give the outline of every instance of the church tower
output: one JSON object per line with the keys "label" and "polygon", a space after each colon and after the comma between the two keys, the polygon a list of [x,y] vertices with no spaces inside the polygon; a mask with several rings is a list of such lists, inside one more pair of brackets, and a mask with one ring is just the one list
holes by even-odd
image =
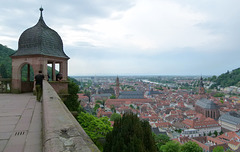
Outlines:
{"label": "church tower", "polygon": [[120,97],[119,96],[119,90],[120,88],[119,79],[117,75],[116,82],[116,91],[115,95],[116,93],[116,98]]}
{"label": "church tower", "polygon": [[201,99],[204,95],[205,97],[205,89],[204,88],[203,79],[201,75],[199,86],[199,96]]}

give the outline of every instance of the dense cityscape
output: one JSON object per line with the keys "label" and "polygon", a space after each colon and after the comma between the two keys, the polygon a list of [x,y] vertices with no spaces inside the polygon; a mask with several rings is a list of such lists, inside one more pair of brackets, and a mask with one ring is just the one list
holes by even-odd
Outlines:
{"label": "dense cityscape", "polygon": [[46,7],[39,7],[39,19],[36,21],[36,6],[39,2],[21,0],[13,5],[7,1],[3,3],[0,24],[0,140],[0,152],[61,152],[179,152],[240,152],[240,87],[239,48],[239,15],[239,2],[212,1],[207,3],[200,1],[193,2],[189,0],[181,1],[172,0],[166,1],[128,0],[104,1],[72,1],[46,2]]}
{"label": "dense cityscape", "polygon": [[169,136],[171,140],[175,140],[182,144],[191,141],[198,143],[204,151],[211,151],[217,146],[223,146],[225,150],[228,146],[233,150],[237,150],[240,140],[239,123],[240,125],[240,116],[237,112],[240,108],[240,98],[237,96],[240,92],[238,87],[230,87],[215,89],[208,89],[214,82],[208,81],[208,77],[194,76],[185,77],[183,76],[135,76],[107,77],[94,76],[90,77],[75,77],[80,83],[80,88],[84,93],[78,93],[78,99],[81,103],[81,105],[87,112],[100,117],[106,116],[110,118],[115,113],[122,115],[128,112],[132,112],[138,116],[142,120],[146,120],[150,123],[152,130],[155,134],[163,134]]}

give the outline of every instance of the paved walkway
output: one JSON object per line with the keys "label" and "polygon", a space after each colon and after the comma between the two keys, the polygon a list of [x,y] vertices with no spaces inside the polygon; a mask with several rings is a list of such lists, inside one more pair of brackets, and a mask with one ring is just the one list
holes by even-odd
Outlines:
{"label": "paved walkway", "polygon": [[32,93],[26,93],[22,94],[0,94],[0,152],[42,152],[42,104],[36,101],[35,96],[32,95]]}

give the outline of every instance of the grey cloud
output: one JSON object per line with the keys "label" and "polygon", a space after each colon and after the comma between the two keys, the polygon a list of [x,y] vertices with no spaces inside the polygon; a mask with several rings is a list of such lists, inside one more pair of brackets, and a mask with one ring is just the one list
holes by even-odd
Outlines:
{"label": "grey cloud", "polygon": [[91,18],[105,18],[110,16],[112,12],[117,11],[123,11],[128,9],[134,6],[134,1],[122,0],[107,1],[99,0],[91,1],[87,0],[75,1],[77,0],[72,0],[64,1],[66,0],[62,0],[55,3],[51,1],[46,2],[45,6],[47,10],[48,10],[50,14],[56,14],[54,15],[59,17],[58,18],[62,17],[63,18],[73,18],[79,20],[85,20]]}

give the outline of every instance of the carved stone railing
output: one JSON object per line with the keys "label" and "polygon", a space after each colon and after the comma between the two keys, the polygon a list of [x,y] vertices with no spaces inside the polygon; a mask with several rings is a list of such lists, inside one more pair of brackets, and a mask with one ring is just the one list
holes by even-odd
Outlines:
{"label": "carved stone railing", "polygon": [[11,92],[11,79],[9,78],[0,78],[0,93],[7,93]]}
{"label": "carved stone railing", "polygon": [[64,104],[58,95],[52,87],[48,82],[44,80],[43,83],[43,150],[46,152],[61,152],[65,151],[88,152],[99,152],[98,148],[97,147],[88,136],[74,117]]}

